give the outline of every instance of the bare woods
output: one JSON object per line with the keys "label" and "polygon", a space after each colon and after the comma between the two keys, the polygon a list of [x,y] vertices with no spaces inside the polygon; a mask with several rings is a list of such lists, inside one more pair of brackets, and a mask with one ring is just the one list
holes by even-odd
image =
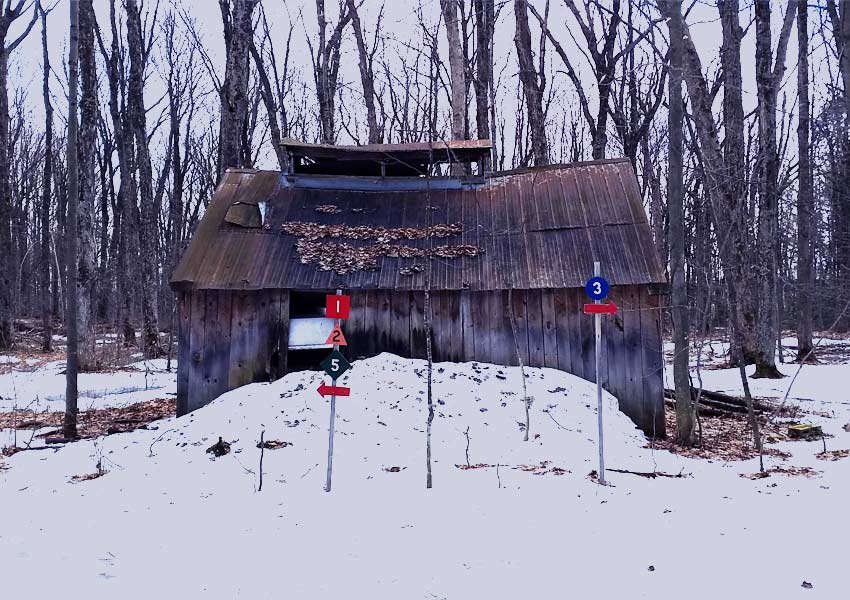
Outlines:
{"label": "bare woods", "polygon": [[[235,167],[280,168],[286,159],[278,145],[285,137],[324,143],[397,143],[446,139],[493,139],[493,170],[624,156],[634,164],[658,249],[669,269],[669,326],[679,355],[688,353],[689,341],[719,327],[729,332],[735,364],[755,366],[755,377],[778,377],[781,361],[814,360],[814,330],[850,331],[850,5],[834,0],[682,3],[678,0],[457,0],[389,2],[349,0],[221,0],[197,19],[197,3],[71,0],[54,3],[13,0],[0,8],[0,351],[15,347],[20,323],[39,324],[42,349],[51,351],[54,333],[65,334],[82,371],[98,368],[103,359],[93,333],[107,329],[151,358],[169,351],[166,332],[174,327],[174,298],[165,284],[225,169]],[[685,360],[677,361],[681,442],[688,444],[693,428]],[[781,348],[781,331],[797,332],[796,351]],[[708,35],[720,44],[699,42]]]}

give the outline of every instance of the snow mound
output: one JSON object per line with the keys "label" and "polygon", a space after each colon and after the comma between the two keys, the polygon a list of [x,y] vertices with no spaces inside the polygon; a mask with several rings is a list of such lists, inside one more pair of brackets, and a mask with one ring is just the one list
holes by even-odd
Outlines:
{"label": "snow mound", "polygon": [[[299,487],[319,489],[324,483],[330,399],[319,396],[316,389],[325,378],[323,372],[293,372],[276,382],[252,384],[226,393],[210,404],[182,418],[159,421],[150,429],[70,445],[61,450],[63,461],[50,461],[51,468],[62,467],[55,475],[64,478],[94,469],[95,455],[120,465],[107,479],[126,479],[126,486],[139,481],[139,476],[156,480],[176,480],[188,488],[237,484],[250,492],[258,482],[258,440],[262,430],[266,438],[289,442],[286,448],[265,453],[266,488],[284,479]],[[557,370],[526,368],[526,388],[531,401],[530,441],[523,442],[525,414],[520,368],[478,363],[435,363],[433,370],[434,417],[432,439],[435,480],[449,476],[468,481],[479,477],[454,465],[466,465],[467,441],[470,465],[537,468],[538,473],[547,470],[541,463],[583,476],[597,467],[596,387],[591,383]],[[351,388],[351,396],[338,398],[334,458],[334,487],[357,486],[359,481],[378,479],[394,486],[420,489],[424,480],[425,432],[427,416],[427,364],[421,360],[408,360],[387,353],[356,362],[338,383]],[[630,462],[645,443],[644,436],[618,408],[617,399],[604,393],[608,464]],[[215,461],[204,451],[221,437],[231,444],[232,454]],[[19,462],[33,462],[32,470],[47,466],[34,456],[20,458]]]}

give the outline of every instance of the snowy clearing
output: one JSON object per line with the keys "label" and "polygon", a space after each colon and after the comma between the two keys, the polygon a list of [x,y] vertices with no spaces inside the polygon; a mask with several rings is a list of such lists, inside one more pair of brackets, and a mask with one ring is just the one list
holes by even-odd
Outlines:
{"label": "snowy clearing", "polygon": [[[158,359],[132,363],[116,372],[81,373],[78,381],[80,410],[120,406],[157,398],[174,397],[176,393],[176,361],[172,361],[172,372],[166,372],[166,359]],[[0,374],[0,411],[27,408],[37,411],[64,409],[65,391],[65,360],[48,362],[31,370],[15,369]],[[35,365],[29,358],[24,364]]]}
{"label": "snowy clearing", "polygon": [[[425,491],[425,362],[384,355],[357,362],[342,381],[354,394],[338,401],[333,493],[324,493],[328,403],[314,391],[322,379],[318,372],[297,372],[271,384],[255,384],[233,391],[188,417],[159,421],[147,429],[74,443],[59,450],[25,451],[5,460],[0,476],[0,557],[6,589],[12,596],[30,592],[44,598],[70,589],[85,598],[146,598],[152,585],[169,597],[250,598],[419,598],[522,597],[679,598],[686,581],[701,582],[687,591],[691,598],[737,597],[754,592],[765,598],[844,597],[844,555],[827,544],[802,544],[790,533],[803,529],[841,541],[850,534],[845,512],[850,493],[850,460],[818,461],[821,442],[785,442],[777,446],[794,454],[788,461],[767,457],[767,465],[809,466],[819,473],[812,477],[773,476],[753,481],[738,475],[758,471],[756,460],[730,462],[695,460],[644,447],[644,437],[607,396],[606,457],[609,468],[684,475],[652,479],[610,471],[611,487],[601,487],[587,477],[596,466],[595,386],[555,369],[528,369],[532,441],[522,442],[523,411],[519,369],[472,363],[435,365],[434,489]],[[835,418],[820,417],[831,449],[850,448],[848,405],[835,396]],[[826,377],[850,374],[847,367],[807,367],[798,382],[801,390],[827,388]],[[264,452],[263,489],[257,493],[259,452],[256,445],[262,430],[266,438],[292,444]],[[231,443],[232,452],[215,460],[205,450],[221,437]],[[96,473],[98,461],[106,474],[74,484],[70,478]],[[121,386],[132,373],[99,374]],[[464,469],[469,426],[469,463],[480,468]]]}

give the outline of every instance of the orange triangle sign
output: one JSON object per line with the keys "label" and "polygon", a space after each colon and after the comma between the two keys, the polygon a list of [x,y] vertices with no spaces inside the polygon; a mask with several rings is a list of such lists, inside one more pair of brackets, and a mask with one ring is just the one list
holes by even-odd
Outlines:
{"label": "orange triangle sign", "polygon": [[346,346],[347,342],[340,327],[336,325],[328,337],[325,343],[328,344],[334,344],[342,346]]}

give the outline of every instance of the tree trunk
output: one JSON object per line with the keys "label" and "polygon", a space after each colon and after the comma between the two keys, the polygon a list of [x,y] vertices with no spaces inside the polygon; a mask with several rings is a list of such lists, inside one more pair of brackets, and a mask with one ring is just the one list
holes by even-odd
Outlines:
{"label": "tree trunk", "polygon": [[12,256],[11,217],[11,198],[9,144],[8,66],[8,54],[5,47],[5,41],[0,37],[0,255],[6,258],[0,262],[0,350],[11,349],[13,342],[13,275],[14,265],[7,257]]}
{"label": "tree trunk", "polygon": [[246,150],[243,146],[243,131],[248,111],[249,54],[253,38],[253,12],[258,0],[233,0],[232,10],[228,1],[220,2],[223,22],[226,51],[225,75],[220,92],[221,106],[219,180],[228,167],[243,167]]}
{"label": "tree trunk", "polygon": [[134,145],[139,186],[140,210],[139,244],[141,267],[142,349],[146,358],[154,358],[163,354],[159,342],[158,311],[158,227],[159,211],[154,199],[152,167],[148,144],[144,100],[144,72],[150,48],[145,47],[139,8],[136,0],[126,0],[127,24],[127,37],[130,62],[127,97],[129,118]]}
{"label": "tree trunk", "polygon": [[70,41],[68,70],[69,74],[69,106],[67,152],[67,175],[68,179],[67,194],[66,264],[71,265],[66,271],[66,320],[67,342],[66,379],[66,402],[63,423],[63,434],[66,439],[77,438],[77,379],[79,367],[77,323],[77,296],[78,292],[76,269],[72,266],[77,264],[77,233],[78,229],[77,208],[79,196],[78,145],[77,137],[78,131],[77,112],[78,90],[79,0],[70,0]]}
{"label": "tree trunk", "polygon": [[688,297],[685,275],[685,244],[683,158],[684,149],[683,120],[684,110],[682,94],[682,29],[681,0],[668,0],[667,5],[668,23],[670,38],[669,109],[668,113],[669,159],[668,200],[671,295],[670,299],[673,328],[674,352],[674,381],[676,393],[676,443],[682,446],[692,446],[695,426],[695,414],[690,389],[688,331],[689,326],[688,309]]}
{"label": "tree trunk", "polygon": [[478,138],[482,139],[491,137],[489,114],[490,115],[489,95],[493,82],[493,50],[495,21],[494,0],[474,0],[476,32],[476,71],[473,83],[476,97],[476,129]]}
{"label": "tree trunk", "polygon": [[737,309],[738,329],[740,337],[740,354],[733,357],[733,365],[740,361],[746,364],[755,362],[755,328],[756,324],[754,287],[757,277],[753,270],[748,237],[746,198],[746,165],[744,135],[743,85],[741,70],[741,41],[743,34],[739,20],[739,0],[718,0],[722,34],[722,42],[720,56],[723,75],[723,118],[725,135],[722,146],[723,160],[722,167],[726,193],[724,200],[725,226],[717,231],[722,237],[718,241],[719,245],[730,247],[730,268],[735,285],[739,287]]}
{"label": "tree trunk", "polygon": [[811,296],[814,287],[813,250],[814,201],[810,141],[809,64],[808,60],[809,46],[807,0],[797,0],[798,66],[797,86],[799,110],[797,133],[798,151],[797,239],[797,262],[798,266],[796,303],[798,314],[797,341],[798,348],[797,357],[798,362],[814,360],[812,307]]}
{"label": "tree trunk", "polygon": [[[836,210],[833,215],[835,238],[835,274],[839,282],[839,287],[844,297],[850,297],[850,2],[842,1],[828,0],[826,5],[832,24],[843,87],[844,113],[844,124],[837,126],[839,130],[838,156],[837,175],[833,182],[833,192],[836,196]],[[840,332],[850,332],[850,314],[845,314],[837,323],[835,329]]]}
{"label": "tree trunk", "polygon": [[23,14],[24,2],[18,2],[13,6],[10,1],[0,5],[0,254],[3,258],[0,262],[0,350],[11,348],[13,341],[14,296],[16,273],[15,261],[9,259],[13,256],[11,224],[12,214],[12,195],[10,179],[10,160],[9,153],[10,147],[8,85],[8,60],[11,53],[29,33],[37,18],[37,12],[34,8],[32,19],[24,31],[11,43],[7,45],[7,37],[11,24]]}
{"label": "tree trunk", "polygon": [[367,48],[355,0],[347,0],[348,10],[352,17],[352,23],[358,54],[358,64],[366,112],[368,139],[368,144],[376,144],[382,141],[382,133],[378,126],[376,109],[375,105],[374,76],[372,65],[372,57]]}
{"label": "tree trunk", "polygon": [[47,12],[39,6],[42,30],[42,48],[43,70],[42,86],[45,115],[45,143],[42,188],[42,200],[40,213],[41,255],[41,263],[39,267],[39,274],[41,286],[42,346],[44,352],[52,352],[52,312],[50,288],[50,267],[52,256],[50,249],[50,215],[53,157],[53,109],[49,91],[50,69],[49,55],[47,41]]}
{"label": "tree trunk", "polygon": [[445,21],[449,59],[452,122],[451,133],[452,139],[465,139],[465,127],[467,114],[466,87],[464,58],[462,50],[457,11],[457,0],[440,0],[443,17]]}
{"label": "tree trunk", "polygon": [[793,5],[789,3],[776,54],[775,67],[773,62],[770,3],[766,0],[756,0],[755,5],[756,39],[756,76],[758,101],[759,145],[762,167],[759,183],[758,250],[758,269],[760,285],[760,301],[757,333],[758,349],[756,355],[756,371],[754,377],[765,378],[779,378],[783,376],[776,367],[776,351],[778,335],[778,305],[777,272],[779,268],[779,160],[776,131],[776,108],[779,85],[784,72],[785,50],[793,19]]}
{"label": "tree trunk", "polygon": [[117,207],[114,227],[118,227],[118,264],[116,282],[116,320],[124,346],[134,345],[136,334],[132,321],[134,304],[133,300],[137,279],[134,274],[138,255],[138,236],[134,234],[134,211],[137,195],[135,179],[132,175],[133,167],[133,156],[132,133],[126,113],[126,103],[124,99],[124,78],[120,68],[120,57],[119,36],[116,21],[115,0],[110,0],[110,22],[112,39],[109,53],[105,47],[100,48],[108,68],[109,99],[108,103],[112,124],[119,170],[119,185],[117,195]]}
{"label": "tree trunk", "polygon": [[95,254],[94,219],[96,197],[95,180],[95,154],[98,112],[97,100],[97,79],[95,55],[95,19],[92,0],[79,0],[79,73],[81,86],[79,104],[80,114],[78,159],[80,194],[78,206],[77,255],[77,323],[79,339],[79,366],[82,371],[91,370],[95,365],[95,339],[93,302],[96,273]]}
{"label": "tree trunk", "polygon": [[549,151],[545,128],[545,117],[542,106],[542,92],[538,74],[535,67],[531,46],[531,37],[528,19],[528,6],[526,0],[515,0],[514,5],[516,20],[516,30],[514,38],[519,66],[519,75],[527,105],[528,119],[528,125],[531,135],[533,160],[536,166],[541,166],[549,164]]}

